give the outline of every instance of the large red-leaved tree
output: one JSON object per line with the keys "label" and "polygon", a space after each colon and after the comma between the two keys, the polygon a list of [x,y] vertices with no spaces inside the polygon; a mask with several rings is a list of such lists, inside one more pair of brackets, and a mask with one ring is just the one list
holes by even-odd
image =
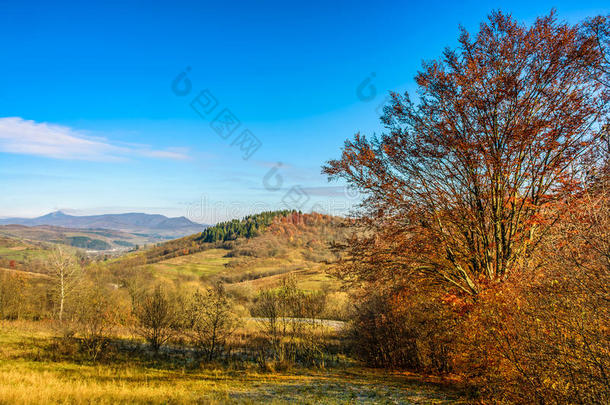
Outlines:
{"label": "large red-leaved tree", "polygon": [[596,78],[600,61],[599,46],[591,35],[583,35],[581,27],[558,22],[554,14],[537,19],[529,28],[520,24],[508,15],[495,11],[474,38],[462,28],[457,49],[446,49],[440,59],[424,63],[416,78],[418,93],[415,99],[394,92],[382,118],[386,130],[381,136],[368,138],[359,134],[345,143],[341,159],[329,161],[323,170],[331,179],[342,178],[366,195],[360,214],[364,230],[349,243],[350,252],[342,267],[346,275],[364,281],[401,282],[415,278],[444,284],[469,295],[477,295],[485,284],[502,280],[514,269],[531,267],[530,256],[561,212],[561,208],[578,189],[585,170],[580,160],[600,141],[606,112],[602,82]]}

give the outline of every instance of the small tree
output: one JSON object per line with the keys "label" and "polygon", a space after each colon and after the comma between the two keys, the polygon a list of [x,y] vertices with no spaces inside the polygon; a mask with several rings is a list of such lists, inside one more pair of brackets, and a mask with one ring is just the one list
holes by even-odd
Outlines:
{"label": "small tree", "polygon": [[109,343],[108,336],[115,324],[118,309],[116,308],[108,291],[90,283],[79,296],[78,304],[75,313],[77,325],[77,329],[81,337],[81,344],[83,348],[87,353],[91,360],[95,361],[103,354]]}
{"label": "small tree", "polygon": [[6,272],[0,272],[0,319],[15,319],[19,317],[19,312],[20,306],[24,304],[22,298],[23,293],[26,287],[25,279],[17,275],[9,274]]}
{"label": "small tree", "polygon": [[252,315],[259,318],[259,322],[264,333],[267,337],[274,353],[279,353],[283,327],[282,329],[281,325],[284,315],[281,301],[276,291],[270,290],[260,291],[254,305],[251,310]]}
{"label": "small tree", "polygon": [[218,354],[221,348],[225,343],[227,338],[233,333],[237,324],[236,318],[232,311],[232,303],[222,283],[218,283],[204,291],[199,291],[194,294],[190,308],[189,314],[190,328],[190,335],[197,347],[204,356],[207,361],[213,360]]}
{"label": "small tree", "polygon": [[178,323],[178,319],[175,307],[165,292],[158,285],[151,294],[143,294],[139,300],[134,303],[133,313],[136,319],[136,333],[142,337],[148,342],[155,353],[158,353],[160,347],[164,344],[175,334]]}
{"label": "small tree", "polygon": [[65,304],[66,300],[73,293],[77,286],[81,276],[82,270],[75,257],[61,247],[57,247],[49,257],[50,275],[54,281],[55,286],[58,310],[58,318],[61,322],[64,318]]}

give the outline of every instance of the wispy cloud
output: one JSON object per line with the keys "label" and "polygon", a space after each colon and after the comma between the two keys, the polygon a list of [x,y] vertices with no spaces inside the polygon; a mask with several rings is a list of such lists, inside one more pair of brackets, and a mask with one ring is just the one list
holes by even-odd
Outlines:
{"label": "wispy cloud", "polygon": [[136,157],[182,160],[189,159],[186,150],[182,148],[171,148],[163,150],[154,149],[145,145],[123,145],[112,142],[105,138],[87,136],[81,132],[66,126],[37,122],[16,117],[0,118],[0,152],[40,156],[57,159],[99,161],[111,161],[124,160]]}

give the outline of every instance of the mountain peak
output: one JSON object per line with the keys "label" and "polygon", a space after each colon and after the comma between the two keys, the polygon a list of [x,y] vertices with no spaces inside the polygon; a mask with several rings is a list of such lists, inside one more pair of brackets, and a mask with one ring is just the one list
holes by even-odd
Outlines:
{"label": "mountain peak", "polygon": [[70,215],[65,214],[63,211],[59,210],[58,211],[52,212],[42,217],[58,218],[67,217]]}

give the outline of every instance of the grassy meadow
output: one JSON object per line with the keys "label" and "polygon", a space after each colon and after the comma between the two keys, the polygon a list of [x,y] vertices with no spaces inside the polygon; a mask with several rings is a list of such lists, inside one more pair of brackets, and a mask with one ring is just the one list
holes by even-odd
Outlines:
{"label": "grassy meadow", "polygon": [[438,404],[463,403],[457,391],[448,384],[433,380],[425,381],[407,373],[396,373],[367,369],[348,362],[340,366],[324,369],[293,368],[281,371],[262,372],[253,365],[245,363],[223,364],[210,364],[200,367],[180,363],[174,359],[134,358],[119,350],[109,359],[102,362],[76,361],[68,357],[56,343],[56,332],[51,323],[4,321],[0,325],[0,403],[13,404],[40,403],[52,404],[71,403],[81,404],[86,403],[116,404],[121,403],[155,403],[249,404],[260,403],[285,404],[354,404],[358,403],[419,404]]}

